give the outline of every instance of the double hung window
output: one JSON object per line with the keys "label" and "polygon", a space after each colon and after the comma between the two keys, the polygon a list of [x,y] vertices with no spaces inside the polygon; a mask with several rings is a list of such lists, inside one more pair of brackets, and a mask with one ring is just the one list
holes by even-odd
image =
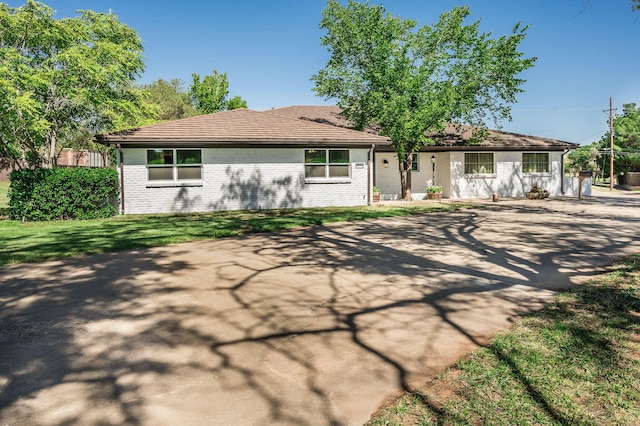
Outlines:
{"label": "double hung window", "polygon": [[414,172],[418,172],[419,170],[419,164],[418,155],[419,154],[415,153],[413,155],[412,153],[411,171]]}
{"label": "double hung window", "polygon": [[465,153],[465,166],[464,164],[465,174],[471,175],[494,174],[494,153]]}
{"label": "double hung window", "polygon": [[549,173],[550,169],[549,162],[549,153],[522,153],[522,167],[523,173]]}
{"label": "double hung window", "polygon": [[305,173],[305,178],[325,178],[329,179],[336,178],[348,178],[350,175],[350,153],[348,149],[306,149],[304,153]]}
{"label": "double hung window", "polygon": [[147,156],[146,160],[149,181],[171,181],[202,180],[202,151],[198,149],[150,149],[146,151]]}

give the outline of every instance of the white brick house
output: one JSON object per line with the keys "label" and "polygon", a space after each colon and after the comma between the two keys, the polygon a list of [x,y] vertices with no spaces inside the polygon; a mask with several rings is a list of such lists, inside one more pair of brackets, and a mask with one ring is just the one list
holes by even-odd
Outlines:
{"label": "white brick house", "polygon": [[[471,142],[471,128],[463,126],[450,126],[442,134],[432,135],[435,144],[423,146],[419,152],[413,154],[414,161],[411,176],[411,191],[413,199],[424,199],[427,185],[443,186],[443,197],[453,199],[491,198],[494,193],[501,197],[524,197],[526,192],[535,184],[549,191],[551,195],[578,195],[578,178],[563,177],[563,155],[579,145],[553,139],[491,130],[486,139],[478,143]],[[397,199],[401,191],[398,158],[392,146],[385,144],[376,147],[374,155],[374,183],[381,191],[383,199]],[[339,108],[330,106],[293,106],[265,112],[316,122],[330,124],[343,128],[352,128],[351,123],[341,116]],[[583,183],[583,195],[590,195],[591,183],[589,179]],[[366,129],[370,133],[375,133],[375,129]]]}
{"label": "white brick house", "polygon": [[372,159],[375,146],[390,144],[386,138],[352,130],[245,109],[230,111],[162,123],[105,135],[98,135],[98,141],[117,147],[119,151],[118,166],[121,185],[121,212],[131,214],[154,213],[196,212],[224,210],[366,205],[371,202],[371,192],[373,181]]}
{"label": "white brick house", "polygon": [[[371,203],[373,185],[381,189],[383,199],[398,199],[401,191],[397,156],[388,139],[377,135],[374,128],[356,132],[335,106],[294,106],[259,112],[242,109],[172,121],[106,135],[98,135],[98,141],[118,147],[121,190],[121,212],[131,214],[150,213],[200,212],[204,211],[366,205]],[[549,191],[551,195],[578,195],[577,178],[565,178],[563,172],[563,155],[578,145],[552,139],[490,130],[488,137],[480,143],[471,143],[471,129],[456,127],[434,136],[435,144],[422,147],[414,156],[411,193],[414,199],[423,199],[428,185],[443,186],[443,197],[453,199],[486,198],[496,194],[500,197],[522,197],[535,184]],[[583,195],[590,195],[590,179],[583,186]]]}

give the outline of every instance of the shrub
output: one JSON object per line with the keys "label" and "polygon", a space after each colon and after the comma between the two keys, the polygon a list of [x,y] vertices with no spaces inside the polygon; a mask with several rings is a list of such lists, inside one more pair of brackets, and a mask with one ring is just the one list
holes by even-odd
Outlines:
{"label": "shrub", "polygon": [[429,193],[441,193],[443,189],[442,186],[431,186],[426,188],[426,192]]}
{"label": "shrub", "polygon": [[9,202],[10,218],[20,220],[87,219],[108,217],[117,214],[116,199],[119,191],[117,170],[111,169],[69,168],[57,168],[47,169],[39,168],[13,171],[10,175]]}

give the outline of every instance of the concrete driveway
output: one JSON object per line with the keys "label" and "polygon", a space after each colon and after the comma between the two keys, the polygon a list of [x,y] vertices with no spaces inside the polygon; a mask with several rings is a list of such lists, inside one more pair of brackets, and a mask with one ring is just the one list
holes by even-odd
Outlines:
{"label": "concrete driveway", "polygon": [[509,323],[515,317],[538,307],[557,289],[590,276],[617,257],[640,250],[640,196],[612,197],[607,195],[583,200],[510,201],[488,204],[486,209],[329,225],[298,230],[0,268],[0,424],[160,425],[179,424],[253,425],[276,424],[314,425],[361,424],[392,395],[417,385]]}

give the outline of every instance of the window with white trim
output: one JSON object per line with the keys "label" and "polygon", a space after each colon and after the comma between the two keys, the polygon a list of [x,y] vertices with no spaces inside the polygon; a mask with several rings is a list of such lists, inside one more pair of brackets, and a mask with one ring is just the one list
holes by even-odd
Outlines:
{"label": "window with white trim", "polygon": [[350,175],[350,153],[348,149],[306,149],[304,154],[305,170],[305,178],[325,178],[329,179],[336,178],[348,178]]}
{"label": "window with white trim", "polygon": [[465,153],[464,158],[465,162],[464,166],[465,174],[475,175],[480,174],[494,174],[495,167],[494,166],[494,153]]}
{"label": "window with white trim", "polygon": [[550,169],[549,158],[549,153],[522,153],[522,169],[523,173],[549,173]]}
{"label": "window with white trim", "polygon": [[146,160],[148,177],[148,181],[177,181],[198,180],[202,180],[202,151],[199,149],[150,149],[146,151],[147,156]]}
{"label": "window with white trim", "polygon": [[419,172],[419,164],[418,155],[419,154],[416,153],[412,154],[411,171],[414,172]]}

